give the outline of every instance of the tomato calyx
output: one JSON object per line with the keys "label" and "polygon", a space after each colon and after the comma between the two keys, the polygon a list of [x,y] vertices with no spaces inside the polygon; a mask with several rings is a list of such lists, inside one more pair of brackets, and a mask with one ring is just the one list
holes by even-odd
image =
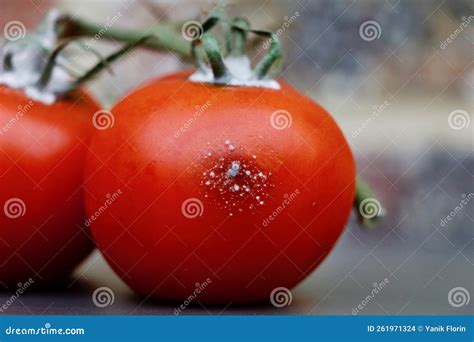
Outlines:
{"label": "tomato calyx", "polygon": [[[64,39],[66,24],[70,17],[60,13],[56,8],[47,13],[33,33],[27,35],[23,38],[4,41],[0,48],[0,83],[11,88],[23,90],[28,98],[48,105],[52,104],[59,98],[63,98],[99,73],[111,63],[134,48],[144,43],[151,36],[145,36],[126,44],[121,48],[105,58],[92,48],[84,46],[80,40],[70,38]],[[85,72],[79,73],[68,61],[66,50],[72,46],[93,54],[98,59],[97,63]],[[69,55],[78,52],[70,49]]]}
{"label": "tomato calyx", "polygon": [[[202,36],[194,40],[191,45],[191,54],[197,67],[197,71],[189,77],[191,81],[208,83],[231,86],[261,87],[273,89],[280,89],[279,83],[268,76],[270,69],[280,61],[282,57],[281,46],[278,37],[270,32],[259,30],[252,30],[249,23],[245,18],[237,17],[230,21],[226,19],[223,15],[214,13],[202,24]],[[253,68],[246,54],[246,45],[248,33],[252,33],[270,40],[269,50],[262,60]],[[227,57],[223,57],[219,44],[216,38],[208,32],[219,22],[222,22],[225,32],[225,44]],[[207,57],[208,65],[203,61],[203,54]],[[203,52],[198,52],[198,47],[202,47]]]}

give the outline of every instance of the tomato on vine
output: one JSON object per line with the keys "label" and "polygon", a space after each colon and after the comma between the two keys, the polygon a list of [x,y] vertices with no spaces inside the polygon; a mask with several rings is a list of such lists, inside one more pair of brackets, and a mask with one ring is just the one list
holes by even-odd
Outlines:
{"label": "tomato on vine", "polygon": [[[111,109],[117,119],[113,128],[93,137],[85,168],[86,206],[88,216],[96,212],[108,194],[121,188],[122,195],[92,222],[91,229],[99,249],[109,264],[128,285],[141,294],[163,300],[183,302],[207,278],[210,282],[198,297],[199,302],[216,304],[241,303],[267,300],[274,289],[279,287],[292,288],[316,268],[331,250],[343,230],[354,202],[356,185],[354,160],[348,144],[336,123],[322,107],[302,95],[285,81],[268,79],[268,72],[281,57],[279,40],[267,32],[250,30],[246,20],[239,18],[228,24],[228,57],[222,57],[218,42],[208,31],[219,19],[212,17],[203,24],[204,35],[193,42],[192,53],[198,68],[194,71],[183,71],[153,82],[129,94]],[[256,33],[272,41],[268,53],[254,68],[244,53],[247,33]],[[207,55],[208,65],[202,59]]]}
{"label": "tomato on vine", "polygon": [[61,53],[68,45],[80,43],[72,40],[60,41],[59,25],[63,18],[57,11],[52,11],[46,17],[36,32],[21,40],[5,42],[1,47],[0,90],[0,288],[14,288],[32,278],[37,288],[65,279],[93,249],[94,243],[85,225],[86,221],[82,186],[83,166],[89,139],[95,129],[92,120],[94,114],[101,110],[100,104],[82,88],[83,84],[111,62],[121,56],[133,46],[128,45],[104,59],[83,75],[76,76],[64,64],[64,59]]}

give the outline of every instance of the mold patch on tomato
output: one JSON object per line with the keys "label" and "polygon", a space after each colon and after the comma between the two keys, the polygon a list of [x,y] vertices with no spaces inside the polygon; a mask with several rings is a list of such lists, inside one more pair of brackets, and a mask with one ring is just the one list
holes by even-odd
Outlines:
{"label": "mold patch on tomato", "polygon": [[264,206],[269,195],[269,191],[274,185],[271,180],[272,173],[261,169],[257,163],[257,156],[246,153],[243,149],[239,149],[233,144],[229,140],[225,140],[224,144],[225,148],[216,153],[207,152],[204,157],[205,161],[201,180],[202,192],[205,198],[209,198],[217,207],[228,211],[230,216],[242,212],[248,212],[255,213],[260,207]]}

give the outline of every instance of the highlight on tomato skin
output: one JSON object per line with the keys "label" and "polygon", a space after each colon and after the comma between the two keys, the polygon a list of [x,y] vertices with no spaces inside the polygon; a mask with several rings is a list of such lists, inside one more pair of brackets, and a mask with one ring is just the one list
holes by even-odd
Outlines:
{"label": "highlight on tomato skin", "polygon": [[3,288],[16,288],[18,284],[33,279],[35,289],[54,284],[66,279],[78,264],[92,251],[94,244],[88,231],[84,229],[85,213],[82,186],[82,167],[87,150],[88,141],[94,128],[91,122],[92,114],[100,109],[98,103],[84,91],[79,90],[70,95],[70,99],[57,101],[50,106],[28,98],[20,91],[0,85],[0,190],[0,201],[3,211],[0,217],[0,280]]}
{"label": "highlight on tomato skin", "polygon": [[93,215],[110,193],[121,192],[112,205],[91,223],[91,230],[99,249],[115,272],[134,290],[148,297],[177,302],[183,301],[196,284],[209,280],[209,284],[199,297],[200,302],[211,304],[245,303],[268,300],[271,291],[278,287],[292,288],[313,271],[331,250],[346,224],[354,200],[355,184],[355,165],[350,149],[338,126],[325,110],[282,81],[280,90],[252,87],[222,87],[188,80],[189,72],[182,72],[153,82],[128,95],[111,110],[115,118],[115,127],[93,135],[85,168],[86,208],[88,216]]}

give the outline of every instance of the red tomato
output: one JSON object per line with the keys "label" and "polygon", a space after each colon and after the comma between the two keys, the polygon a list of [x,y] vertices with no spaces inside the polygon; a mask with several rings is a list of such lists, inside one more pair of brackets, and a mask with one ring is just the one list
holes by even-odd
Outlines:
{"label": "red tomato", "polygon": [[101,107],[83,91],[78,91],[72,94],[70,99],[57,101],[52,106],[33,101],[24,96],[22,92],[1,86],[0,92],[0,284],[13,288],[17,288],[17,283],[34,279],[34,286],[41,286],[63,278],[70,274],[74,267],[88,255],[93,247],[93,243],[85,228],[85,211],[83,201],[82,170],[89,137],[94,129],[91,120],[93,114]]}
{"label": "red tomato", "polygon": [[[159,299],[183,302],[199,288],[197,299],[202,303],[224,304],[268,300],[271,292],[278,287],[292,288],[307,276],[323,260],[337,240],[348,218],[354,198],[355,186],[355,165],[350,149],[338,126],[325,110],[283,82],[281,91],[251,87],[225,87],[187,81],[188,73],[180,73],[154,82],[128,95],[112,109],[116,119],[115,127],[93,136],[85,170],[86,208],[89,216],[100,211],[91,227],[96,243],[110,265],[129,286],[141,294]],[[119,190],[121,194],[102,211],[105,197]]]}

